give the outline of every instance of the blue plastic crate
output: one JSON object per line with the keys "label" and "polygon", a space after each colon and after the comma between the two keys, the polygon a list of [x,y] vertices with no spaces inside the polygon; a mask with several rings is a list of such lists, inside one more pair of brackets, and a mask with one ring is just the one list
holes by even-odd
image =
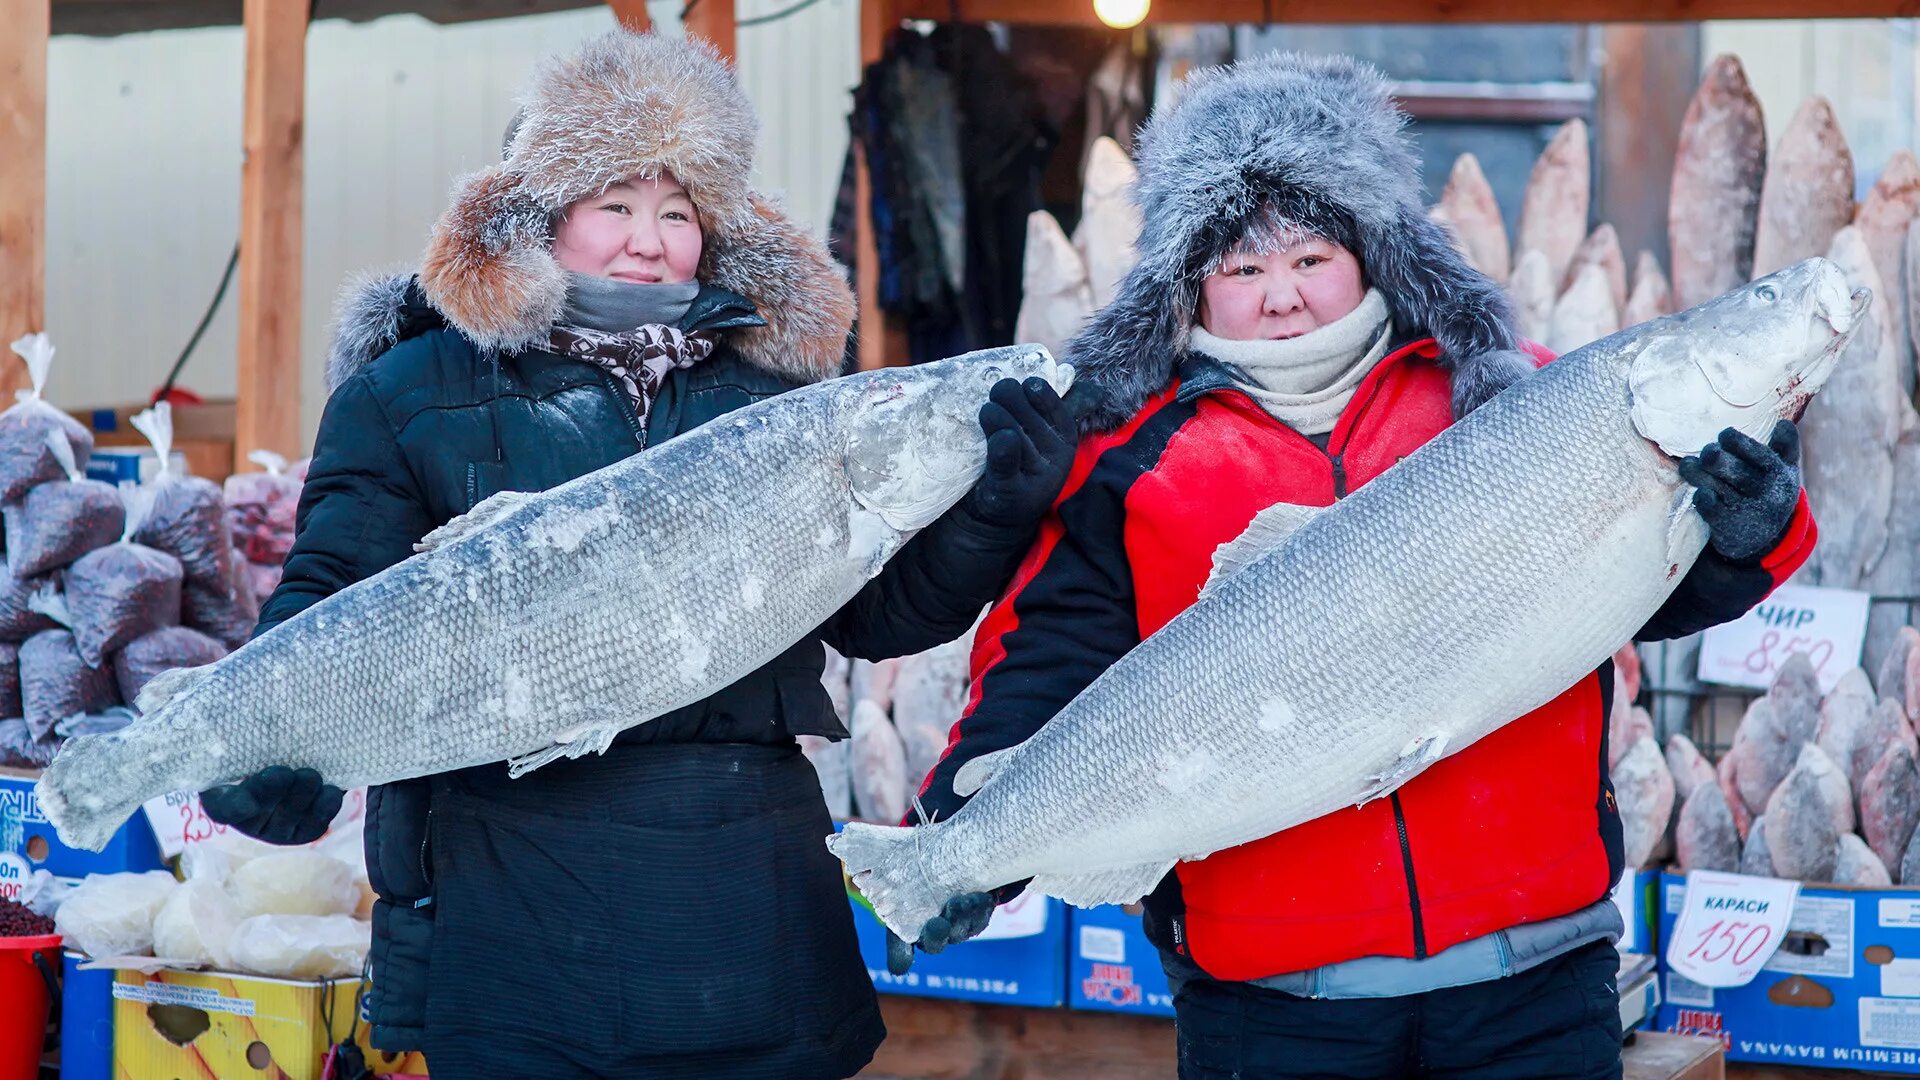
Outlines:
{"label": "blue plastic crate", "polygon": [[109,970],[81,971],[77,965],[85,958],[68,951],[64,956],[60,1035],[60,1080],[113,1080],[113,996],[114,971]]}
{"label": "blue plastic crate", "polygon": [[92,873],[137,872],[167,868],[145,813],[136,813],[100,852],[83,851],[63,845],[41,812],[33,790],[35,775],[15,770],[0,773],[0,851],[12,851],[24,857],[32,870],[45,869],[57,877],[80,878]]}

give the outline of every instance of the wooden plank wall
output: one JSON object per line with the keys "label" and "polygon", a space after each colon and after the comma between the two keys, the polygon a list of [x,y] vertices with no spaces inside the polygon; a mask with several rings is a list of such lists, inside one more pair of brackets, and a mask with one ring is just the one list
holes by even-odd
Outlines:
{"label": "wooden plank wall", "polygon": [[0,0],[0,99],[0,410],[13,404],[13,391],[27,383],[25,368],[6,346],[20,335],[45,329],[45,254],[47,52],[50,22],[50,0]]}

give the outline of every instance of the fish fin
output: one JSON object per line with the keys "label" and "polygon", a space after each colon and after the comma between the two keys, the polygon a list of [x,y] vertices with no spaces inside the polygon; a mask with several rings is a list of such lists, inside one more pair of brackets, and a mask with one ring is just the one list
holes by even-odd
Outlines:
{"label": "fish fin", "polygon": [[1216,549],[1213,558],[1213,570],[1198,596],[1203,598],[1209,595],[1219,583],[1277,547],[1296,531],[1321,513],[1326,508],[1277,503],[1259,512],[1239,536]]}
{"label": "fish fin", "polygon": [[1136,901],[1152,892],[1175,864],[1174,860],[1124,867],[1089,875],[1036,875],[1029,887],[1046,895],[1056,897],[1076,907],[1091,907],[1107,904],[1122,904]]}
{"label": "fish fin", "polygon": [[1668,563],[1677,568],[1689,544],[1689,539],[1703,525],[1703,521],[1694,512],[1694,491],[1692,487],[1683,485],[1677,493],[1670,508],[1666,538],[1666,551]]}
{"label": "fish fin", "polygon": [[939,914],[948,899],[977,889],[937,885],[929,880],[919,850],[929,831],[943,827],[935,823],[912,828],[851,822],[825,840],[830,852],[840,860],[848,876],[879,919],[905,941],[918,941],[928,920]]}
{"label": "fish fin", "polygon": [[1448,740],[1444,733],[1435,733],[1417,737],[1404,748],[1401,755],[1385,773],[1368,779],[1368,788],[1356,805],[1361,806],[1391,793],[1445,756]]}
{"label": "fish fin", "polygon": [[434,551],[494,524],[537,496],[531,493],[511,491],[502,491],[482,500],[466,513],[456,517],[425,535],[414,547],[416,554]]}
{"label": "fish fin", "polygon": [[1021,744],[987,753],[968,761],[956,772],[952,786],[956,795],[967,797],[974,795],[989,781],[1003,769],[1013,754],[1025,744]]}
{"label": "fish fin", "polygon": [[151,715],[202,681],[211,670],[211,665],[189,668],[176,668],[163,671],[148,682],[140,691],[136,698],[135,707],[144,715]]}
{"label": "fish fin", "polygon": [[517,779],[532,771],[562,758],[577,759],[589,753],[604,754],[618,734],[628,726],[596,722],[569,729],[556,736],[553,744],[532,753],[509,759],[509,778]]}

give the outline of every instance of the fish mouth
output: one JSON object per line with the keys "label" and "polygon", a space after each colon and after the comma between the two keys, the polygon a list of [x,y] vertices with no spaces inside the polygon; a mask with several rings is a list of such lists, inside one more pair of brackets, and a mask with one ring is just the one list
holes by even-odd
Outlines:
{"label": "fish mouth", "polygon": [[1843,337],[1851,333],[1865,315],[1873,299],[1872,291],[1864,287],[1856,288],[1846,294],[1844,284],[1831,289],[1823,288],[1819,301],[1820,314],[1835,335]]}
{"label": "fish mouth", "polygon": [[1075,380],[1075,369],[1071,364],[1055,360],[1050,351],[1043,348],[1037,351],[1044,359],[1040,374],[1058,395],[1065,395]]}

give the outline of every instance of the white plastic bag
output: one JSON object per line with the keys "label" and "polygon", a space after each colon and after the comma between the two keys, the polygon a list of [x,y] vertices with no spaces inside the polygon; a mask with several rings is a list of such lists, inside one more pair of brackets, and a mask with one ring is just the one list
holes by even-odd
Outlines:
{"label": "white plastic bag", "polygon": [[371,924],[345,915],[316,916],[264,915],[247,919],[237,927],[230,942],[233,967],[269,977],[310,979],[348,977],[360,973],[370,948]]}
{"label": "white plastic bag", "polygon": [[241,921],[239,909],[220,882],[205,877],[189,880],[172,892],[155,917],[153,928],[153,951],[156,956],[182,963],[200,964],[226,970],[232,966],[230,943],[235,930]]}
{"label": "white plastic bag", "polygon": [[244,918],[266,915],[328,916],[349,914],[357,908],[360,896],[353,869],[339,860],[310,849],[296,848],[254,858],[235,868],[228,886]]}
{"label": "white plastic bag", "polygon": [[142,873],[97,874],[88,876],[61,904],[55,916],[57,930],[73,948],[95,958],[146,955],[152,951],[154,917],[179,884],[169,872],[156,870]]}

